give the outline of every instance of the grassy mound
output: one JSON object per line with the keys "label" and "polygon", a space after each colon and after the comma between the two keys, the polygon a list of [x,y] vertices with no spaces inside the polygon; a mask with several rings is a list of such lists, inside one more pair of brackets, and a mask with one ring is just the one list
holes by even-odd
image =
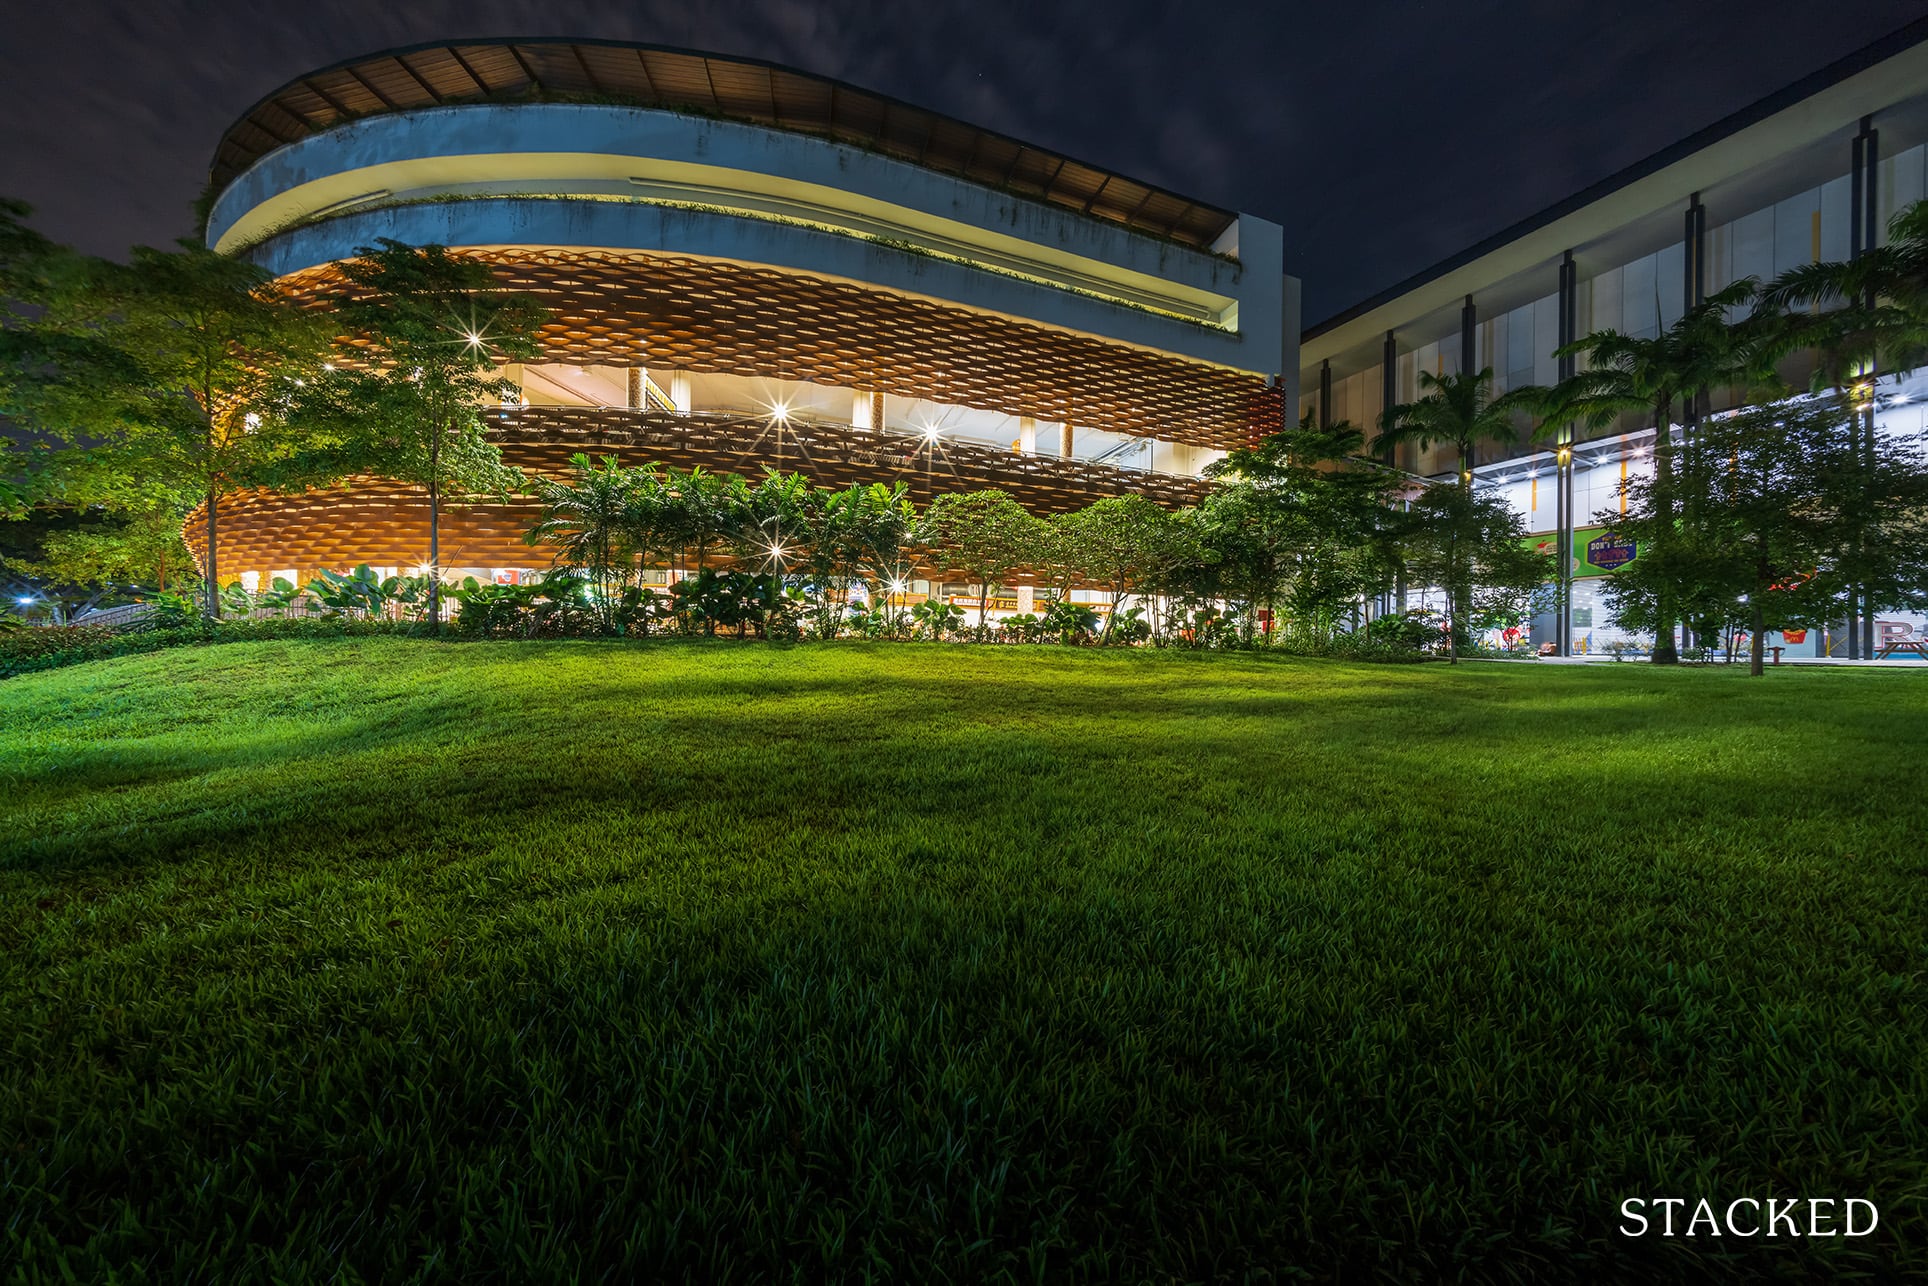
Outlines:
{"label": "grassy mound", "polygon": [[[1781,671],[1766,678],[1642,667],[1369,667],[1237,657],[952,647],[428,643],[380,639],[254,643],[115,660],[7,682],[0,701],[0,1254],[30,1277],[544,1277],[957,1281],[1389,1278],[1636,1280],[1907,1271],[1928,1239],[1926,686],[1911,674]],[[1811,1242],[1619,1238],[1619,1201],[1627,1197],[1872,1197],[1883,1215],[1876,1236]]]}

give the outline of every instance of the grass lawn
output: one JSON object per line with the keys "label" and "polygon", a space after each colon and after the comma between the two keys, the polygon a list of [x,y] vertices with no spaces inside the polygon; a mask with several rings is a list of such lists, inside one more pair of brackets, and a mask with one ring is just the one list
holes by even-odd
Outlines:
{"label": "grass lawn", "polygon": [[[1928,1273],[1928,680],[1918,674],[1501,665],[1377,667],[1245,657],[896,645],[450,644],[374,639],[229,645],[98,662],[0,685],[0,1277],[483,1279],[744,1280],[1650,1280]],[[1826,1241],[1617,1236],[1624,1197],[1872,1197],[1883,1221],[1874,1236]]]}

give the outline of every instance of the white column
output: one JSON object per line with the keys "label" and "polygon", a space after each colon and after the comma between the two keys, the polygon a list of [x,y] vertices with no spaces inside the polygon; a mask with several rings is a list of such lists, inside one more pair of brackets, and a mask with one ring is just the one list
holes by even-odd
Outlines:
{"label": "white column", "polygon": [[870,430],[876,427],[872,422],[872,411],[871,396],[866,390],[853,390],[851,416],[850,421],[854,429]]}
{"label": "white column", "polygon": [[692,410],[692,400],[690,379],[686,371],[676,370],[670,374],[670,397],[675,410],[678,414],[689,415]]}
{"label": "white column", "polygon": [[1029,455],[1036,453],[1036,437],[1037,423],[1035,419],[1027,416],[1019,418],[1019,428],[1020,432],[1019,449],[1022,453]]}
{"label": "white column", "polygon": [[1035,591],[1033,586],[1018,586],[1016,590],[1017,614],[1033,614],[1035,605]]}

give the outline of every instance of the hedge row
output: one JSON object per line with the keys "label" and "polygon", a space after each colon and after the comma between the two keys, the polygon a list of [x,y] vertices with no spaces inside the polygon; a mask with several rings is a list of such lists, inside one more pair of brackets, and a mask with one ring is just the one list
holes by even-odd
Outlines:
{"label": "hedge row", "polygon": [[18,629],[0,634],[0,679],[106,658],[151,652],[176,647],[238,642],[379,635],[405,633],[420,626],[381,620],[287,618],[219,622],[201,621],[176,627],[139,632],[117,632],[110,627],[82,625]]}

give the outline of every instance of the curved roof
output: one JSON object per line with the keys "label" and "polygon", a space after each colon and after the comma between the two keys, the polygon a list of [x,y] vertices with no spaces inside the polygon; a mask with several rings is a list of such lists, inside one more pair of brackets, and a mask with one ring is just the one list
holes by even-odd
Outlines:
{"label": "curved roof", "polygon": [[942,115],[831,79],[764,62],[635,43],[561,39],[486,39],[421,45],[368,55],[298,77],[256,103],[222,136],[210,169],[216,196],[256,160],[281,146],[360,118],[443,105],[509,101],[601,102],[688,110],[818,136],[880,152],[910,163],[1196,247],[1209,248],[1236,219],[1235,214]]}

